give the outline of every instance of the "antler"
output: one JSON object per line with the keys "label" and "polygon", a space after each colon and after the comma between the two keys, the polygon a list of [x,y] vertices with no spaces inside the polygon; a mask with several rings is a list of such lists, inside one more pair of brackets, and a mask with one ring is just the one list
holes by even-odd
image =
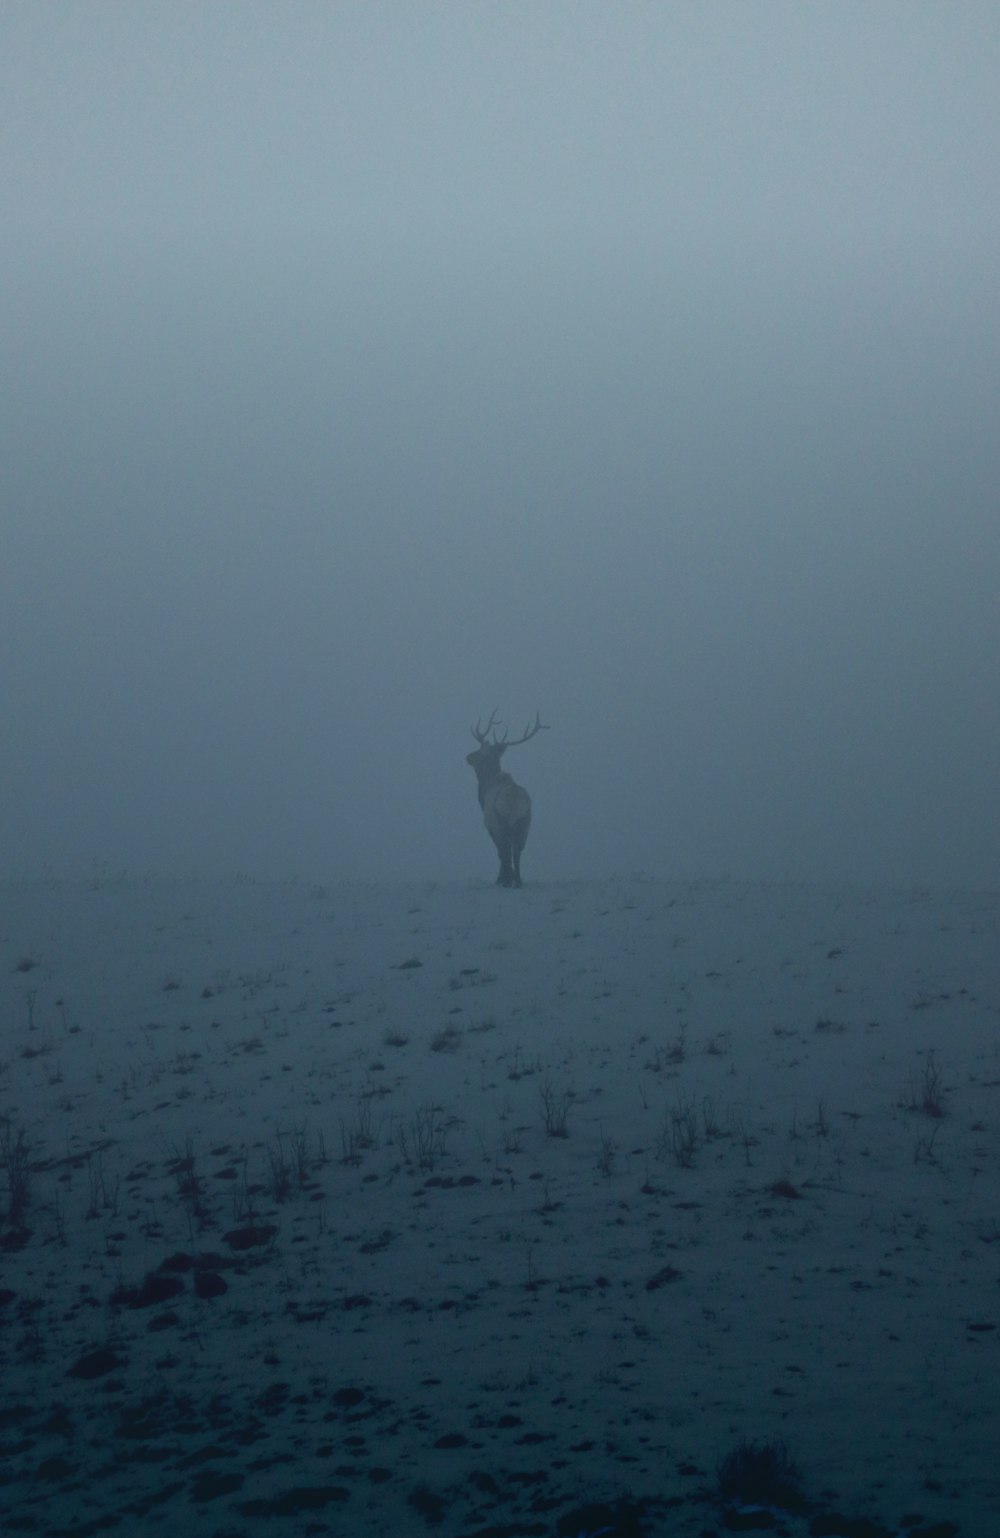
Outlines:
{"label": "antler", "polygon": [[503,738],[498,738],[496,726],[497,709],[493,709],[485,729],[480,728],[479,719],[472,729],[472,733],[481,746],[486,745],[491,729],[493,733],[492,746],[500,746],[504,747],[520,745],[529,740],[541,730],[549,729],[548,725],[540,721],[540,713],[536,713],[536,719],[534,723],[527,726],[521,738],[510,741],[505,731]]}
{"label": "antler", "polygon": [[484,730],[480,730],[479,719],[477,718],[476,726],[472,728],[472,733],[481,746],[485,745],[488,736],[490,732],[494,727],[495,719],[497,715],[497,709],[494,708]]}
{"label": "antler", "polygon": [[504,742],[504,746],[512,746],[519,745],[529,740],[541,730],[550,728],[545,724],[540,722],[540,712],[536,714],[536,723],[527,725],[524,735],[520,738],[508,742],[505,735]]}

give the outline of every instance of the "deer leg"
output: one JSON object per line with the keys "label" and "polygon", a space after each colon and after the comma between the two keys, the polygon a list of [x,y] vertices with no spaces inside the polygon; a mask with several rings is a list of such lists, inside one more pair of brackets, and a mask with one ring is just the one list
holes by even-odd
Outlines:
{"label": "deer leg", "polygon": [[523,822],[515,825],[511,840],[511,863],[512,885],[518,888],[522,886],[520,867],[520,858],[527,836],[527,827]]}
{"label": "deer leg", "polygon": [[509,835],[504,834],[494,839],[500,860],[500,867],[497,879],[497,884],[507,887],[513,884],[512,849]]}

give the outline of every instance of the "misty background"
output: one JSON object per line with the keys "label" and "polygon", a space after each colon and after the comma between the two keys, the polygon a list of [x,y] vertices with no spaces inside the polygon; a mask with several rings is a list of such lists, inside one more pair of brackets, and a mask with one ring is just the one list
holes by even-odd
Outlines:
{"label": "misty background", "polygon": [[661,3],[254,3],[6,3],[0,11],[0,648],[0,861],[5,873],[84,873],[96,863],[143,872],[492,879],[496,869],[467,764],[471,722],[497,708],[516,736],[539,709],[551,728],[505,761],[536,803],[525,880],[617,872],[997,884],[999,867],[1000,311],[1000,11],[992,0]]}

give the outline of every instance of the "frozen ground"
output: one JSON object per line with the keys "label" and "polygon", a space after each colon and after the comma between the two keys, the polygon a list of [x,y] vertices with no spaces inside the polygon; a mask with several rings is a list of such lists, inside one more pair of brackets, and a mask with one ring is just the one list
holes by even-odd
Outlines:
{"label": "frozen ground", "polygon": [[[1000,1530],[1000,894],[678,883],[633,879],[498,890],[488,886],[327,886],[113,880],[8,884],[0,890],[0,1523],[3,1533],[297,1534],[632,1534],[684,1538],[767,1524],[780,1533],[992,1535]],[[733,1450],[783,1445],[795,1466],[794,1491],[719,1490],[719,1467]]]}

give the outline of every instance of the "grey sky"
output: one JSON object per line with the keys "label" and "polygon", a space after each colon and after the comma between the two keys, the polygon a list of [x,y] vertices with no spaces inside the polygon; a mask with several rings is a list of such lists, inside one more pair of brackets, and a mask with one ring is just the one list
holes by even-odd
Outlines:
{"label": "grey sky", "polygon": [[496,705],[518,730],[539,707],[553,729],[508,759],[536,802],[525,878],[643,869],[668,874],[996,882],[999,868],[1000,312],[1000,9],[985,3],[552,3],[85,3],[7,2],[0,11],[0,314],[5,362],[0,419],[3,865],[78,871],[94,858],[131,869],[359,876],[493,876],[493,853],[478,821],[468,723]]}

